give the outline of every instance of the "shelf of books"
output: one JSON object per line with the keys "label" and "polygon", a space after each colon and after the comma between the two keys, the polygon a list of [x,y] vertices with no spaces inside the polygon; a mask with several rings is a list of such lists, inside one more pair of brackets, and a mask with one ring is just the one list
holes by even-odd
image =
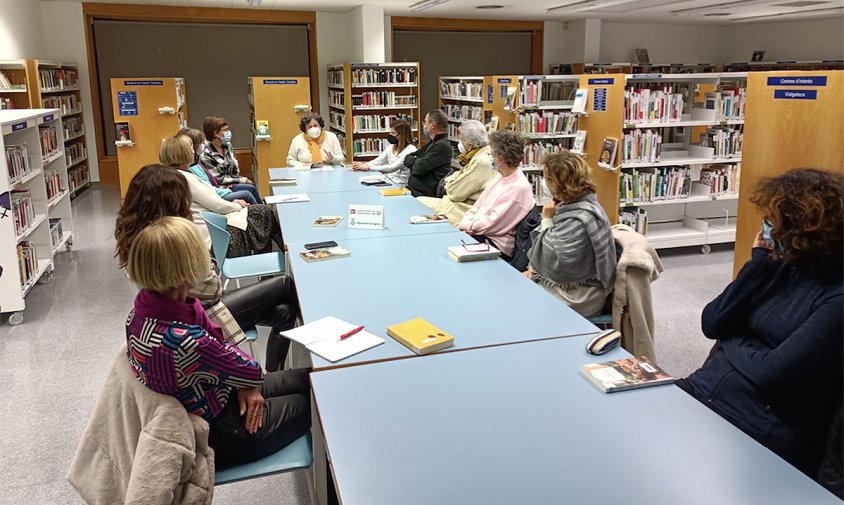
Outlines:
{"label": "shelf of books", "polygon": [[518,89],[518,75],[495,75],[493,76],[440,76],[439,81],[439,106],[449,118],[448,136],[453,145],[456,156],[460,124],[466,120],[476,120],[485,124],[489,130],[515,127],[515,115],[509,106]]}
{"label": "shelf of books", "polygon": [[261,197],[271,196],[268,169],[275,167],[284,167],[292,138],[300,134],[299,125],[300,117],[311,110],[310,89],[310,79],[306,77],[248,77],[248,94],[250,111],[252,162],[252,173],[250,177],[257,186]]}
{"label": "shelf of books", "polygon": [[811,71],[824,70],[844,70],[844,60],[837,59],[831,60],[805,60],[767,61],[737,62],[733,62],[725,64],[723,70],[725,72],[760,72],[790,70],[807,70]]}
{"label": "shelf of books", "polygon": [[343,63],[328,66],[329,109],[327,120],[328,129],[338,135],[346,150],[346,159],[350,161],[364,161],[373,159],[388,146],[386,139],[391,122],[400,118],[409,122],[415,136],[419,135],[420,112],[419,105],[419,64],[415,62],[396,63]]}
{"label": "shelf of books", "polygon": [[20,109],[0,111],[4,168],[0,172],[0,313],[10,313],[9,323],[14,325],[22,323],[26,296],[36,283],[48,281],[54,266],[54,259],[62,247],[71,248],[73,237],[73,226],[68,175],[65,159],[64,130],[59,109]]}
{"label": "shelf of books", "polygon": [[[114,142],[117,148],[118,168],[121,197],[125,196],[129,183],[134,176],[144,165],[158,162],[161,139],[173,136],[180,129],[187,126],[186,84],[184,78],[138,77],[125,78],[121,77],[109,80],[111,87],[115,137]],[[82,145],[80,150],[73,151],[74,163],[81,163],[87,156]]]}

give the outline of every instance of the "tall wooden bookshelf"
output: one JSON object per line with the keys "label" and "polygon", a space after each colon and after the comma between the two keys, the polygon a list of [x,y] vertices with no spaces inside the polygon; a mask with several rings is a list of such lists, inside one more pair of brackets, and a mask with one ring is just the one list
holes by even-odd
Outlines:
{"label": "tall wooden bookshelf", "polygon": [[509,108],[508,91],[515,93],[518,88],[518,75],[496,75],[494,76],[440,76],[439,81],[439,106],[446,114],[449,120],[448,137],[457,150],[459,124],[466,120],[477,120],[492,128],[494,123],[496,129],[514,126],[515,118],[514,112]]}
{"label": "tall wooden bookshelf", "polygon": [[[743,170],[741,174],[741,192],[739,196],[734,267],[735,275],[749,258],[753,242],[760,228],[761,216],[749,199],[749,193],[762,178],[780,175],[793,168],[810,167],[841,173],[844,162],[844,118],[841,113],[844,108],[844,70],[796,71],[750,72],[747,78],[748,107],[746,117],[746,146],[743,151]],[[794,85],[795,77],[800,79],[799,85]],[[786,96],[784,91],[797,92]]]}
{"label": "tall wooden bookshelf", "polygon": [[186,86],[184,78],[178,77],[156,77],[144,78],[133,77],[129,78],[111,78],[113,113],[116,123],[128,123],[130,140],[116,140],[121,197],[125,196],[129,183],[134,176],[144,165],[158,162],[161,141],[166,138],[175,135],[179,129],[187,126]]}
{"label": "tall wooden bookshelf", "polygon": [[10,313],[9,322],[13,325],[22,324],[26,297],[37,282],[49,282],[54,266],[54,259],[62,247],[71,248],[74,228],[71,208],[60,111],[56,109],[18,109],[0,111],[0,144],[5,154],[0,172],[0,312]]}
{"label": "tall wooden bookshelf", "polygon": [[0,60],[0,73],[2,73],[2,78],[0,78],[0,110],[23,109],[31,108],[29,92],[29,84],[32,78],[28,73],[27,60],[19,59],[21,60]]}
{"label": "tall wooden bookshelf", "polygon": [[418,63],[412,62],[397,63],[343,63],[328,66],[329,111],[326,119],[329,129],[338,135],[345,148],[346,159],[350,161],[364,161],[371,160],[387,147],[386,137],[389,132],[389,125],[393,119],[408,119],[415,134],[418,138],[420,121],[419,96],[420,68]]}
{"label": "tall wooden bookshelf", "polygon": [[[262,197],[270,196],[269,175],[268,169],[285,166],[291,139],[300,133],[299,122],[300,116],[311,110],[310,89],[310,79],[306,77],[248,77],[248,86],[251,124],[252,170],[251,179],[255,182]],[[256,121],[267,122],[269,126],[269,132],[258,132]]]}

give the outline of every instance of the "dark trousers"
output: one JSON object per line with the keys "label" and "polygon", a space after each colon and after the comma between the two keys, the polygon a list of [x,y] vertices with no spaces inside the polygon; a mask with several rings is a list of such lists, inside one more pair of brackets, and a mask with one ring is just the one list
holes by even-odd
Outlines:
{"label": "dark trousers", "polygon": [[310,404],[309,369],[295,369],[267,373],[260,391],[265,398],[263,424],[255,434],[250,434],[246,431],[244,417],[240,416],[237,390],[233,389],[229,398],[222,412],[210,422],[209,445],[215,450],[215,465],[219,468],[255,461],[278,451],[306,433],[311,425]]}
{"label": "dark trousers", "polygon": [[280,335],[280,332],[293,328],[299,313],[297,296],[292,278],[286,275],[264,279],[254,284],[224,293],[221,300],[241,327],[246,327],[258,325],[271,327],[264,365],[267,371],[275,371],[282,368],[291,342]]}

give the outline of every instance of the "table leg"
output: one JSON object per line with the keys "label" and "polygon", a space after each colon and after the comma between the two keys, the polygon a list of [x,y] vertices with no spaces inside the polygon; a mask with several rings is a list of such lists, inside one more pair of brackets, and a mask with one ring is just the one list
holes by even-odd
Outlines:
{"label": "table leg", "polygon": [[328,505],[328,490],[327,459],[324,436],[316,407],[315,399],[312,392],[311,395],[312,429],[311,427],[313,456],[313,463],[311,467],[311,471],[312,475],[311,479],[313,488],[311,493],[312,505]]}

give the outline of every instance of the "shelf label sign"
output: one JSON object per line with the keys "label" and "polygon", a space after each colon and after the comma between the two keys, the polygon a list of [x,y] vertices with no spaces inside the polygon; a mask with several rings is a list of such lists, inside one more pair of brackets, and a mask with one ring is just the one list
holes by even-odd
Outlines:
{"label": "shelf label sign", "polygon": [[796,99],[815,100],[817,97],[817,90],[793,90],[779,89],[774,91],[774,99]]}
{"label": "shelf label sign", "polygon": [[163,80],[125,80],[124,83],[125,86],[159,86],[163,85]]}
{"label": "shelf label sign", "polygon": [[823,87],[827,85],[827,76],[775,76],[767,78],[767,86],[814,86]]}
{"label": "shelf label sign", "polygon": [[48,122],[53,120],[54,118],[55,117],[51,114],[43,117],[43,122]]}
{"label": "shelf label sign", "polygon": [[288,85],[297,84],[299,80],[291,79],[264,79],[262,84],[269,85]]}
{"label": "shelf label sign", "polygon": [[591,78],[589,79],[588,80],[588,84],[591,85],[610,85],[614,84],[614,78]]}
{"label": "shelf label sign", "polygon": [[593,98],[592,103],[592,112],[607,112],[607,98],[608,88],[594,88]]}
{"label": "shelf label sign", "polygon": [[11,125],[11,131],[14,132],[26,129],[27,125],[26,121],[19,123],[15,123]]}
{"label": "shelf label sign", "polygon": [[351,204],[349,207],[349,228],[368,229],[384,229],[384,207],[380,205],[361,205]]}
{"label": "shelf label sign", "polygon": [[119,114],[121,116],[138,116],[137,92],[133,91],[118,91],[117,95]]}
{"label": "shelf label sign", "polygon": [[487,86],[487,101],[488,105],[493,103],[494,95],[494,89],[492,84],[491,84]]}
{"label": "shelf label sign", "polygon": [[497,83],[502,84],[508,84],[512,83],[512,79],[510,78],[498,78],[497,81]]}

